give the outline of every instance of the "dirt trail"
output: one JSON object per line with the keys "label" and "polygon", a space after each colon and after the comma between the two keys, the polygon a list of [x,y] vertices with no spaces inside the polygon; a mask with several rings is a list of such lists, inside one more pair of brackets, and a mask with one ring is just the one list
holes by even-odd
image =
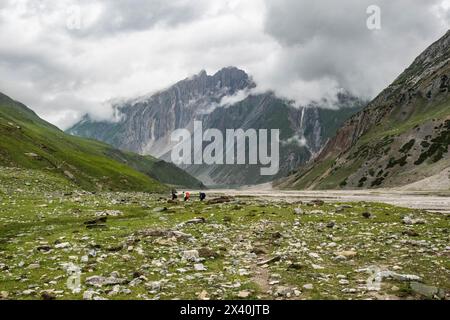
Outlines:
{"label": "dirt trail", "polygon": [[261,186],[250,187],[243,189],[228,189],[212,190],[208,192],[212,195],[220,195],[224,194],[234,196],[246,196],[255,197],[271,201],[285,201],[289,202],[304,201],[309,201],[315,199],[320,199],[329,202],[374,202],[385,203],[408,208],[417,209],[421,209],[436,212],[450,213],[450,192],[405,191],[399,190],[366,190],[344,191],[294,191],[274,190],[270,188],[270,185],[266,184]]}
{"label": "dirt trail", "polygon": [[260,266],[256,266],[255,274],[254,275],[252,279],[259,287],[263,296],[267,296],[267,292],[271,289],[269,283],[269,273],[267,269]]}

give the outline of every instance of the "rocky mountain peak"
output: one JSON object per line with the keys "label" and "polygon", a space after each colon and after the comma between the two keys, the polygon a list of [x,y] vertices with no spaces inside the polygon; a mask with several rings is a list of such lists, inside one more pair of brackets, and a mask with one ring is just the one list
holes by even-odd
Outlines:
{"label": "rocky mountain peak", "polygon": [[255,86],[255,84],[246,72],[235,67],[228,67],[220,70],[213,75],[208,75],[206,71],[204,70],[194,76],[185,79],[175,84],[175,85],[164,91],[160,92],[160,94],[169,94],[177,97],[185,102],[197,100],[206,97],[215,97],[219,99],[224,96],[228,95],[232,95],[241,90]]}
{"label": "rocky mountain peak", "polygon": [[232,67],[229,67],[223,68],[214,74],[213,77],[216,81],[221,81],[223,85],[231,85],[236,82],[238,83],[242,83],[244,82],[248,84],[252,82],[248,74],[244,71],[235,67],[230,66]]}
{"label": "rocky mountain peak", "polygon": [[206,78],[208,75],[206,71],[207,70],[202,69],[204,70],[202,70],[195,76],[201,78]]}

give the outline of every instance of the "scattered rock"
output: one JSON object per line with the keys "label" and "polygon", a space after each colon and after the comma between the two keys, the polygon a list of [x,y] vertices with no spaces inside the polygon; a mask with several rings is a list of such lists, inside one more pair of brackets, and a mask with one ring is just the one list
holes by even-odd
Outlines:
{"label": "scattered rock", "polygon": [[401,281],[421,281],[421,277],[414,275],[403,274],[399,274],[394,272],[387,271],[384,275],[386,277],[391,277],[396,280]]}
{"label": "scattered rock", "polygon": [[264,255],[268,253],[268,252],[265,248],[258,246],[259,247],[254,247],[251,252],[257,255]]}
{"label": "scattered rock", "polygon": [[331,228],[330,229],[335,227],[336,223],[333,221],[329,222],[326,226],[327,228]]}
{"label": "scattered rock", "polygon": [[182,253],[183,260],[184,259],[188,261],[192,261],[194,262],[198,260],[199,258],[199,251],[197,250],[187,250]]}
{"label": "scattered rock", "polygon": [[22,294],[26,296],[28,296],[32,295],[36,293],[36,291],[32,289],[28,289],[23,291],[22,290]]}
{"label": "scattered rock", "polygon": [[320,255],[316,253],[312,252],[311,252],[307,255],[309,255],[309,257],[316,259],[320,259]]}
{"label": "scattered rock", "polygon": [[94,224],[90,225],[86,225],[86,228],[89,229],[103,229],[107,228],[107,225],[105,224]]}
{"label": "scattered rock", "polygon": [[303,264],[299,263],[291,263],[288,267],[288,269],[299,270],[304,269],[305,266]]}
{"label": "scattered rock", "polygon": [[36,159],[40,159],[41,158],[38,154],[30,152],[28,153],[24,153],[24,155],[30,158]]}
{"label": "scattered rock", "polygon": [[174,230],[143,230],[136,233],[136,235],[143,237],[157,237],[176,238],[174,239],[185,241],[193,239],[193,236],[189,234]]}
{"label": "scattered rock", "polygon": [[419,282],[421,281],[421,277],[414,275],[404,274],[400,274],[396,272],[388,270],[383,270],[382,268],[375,266],[370,266],[370,267],[362,269],[357,270],[357,272],[365,272],[373,276],[374,279],[379,279],[377,280],[381,282],[384,278],[390,278],[399,281],[405,281],[403,282],[414,281]]}
{"label": "scattered rock", "polygon": [[402,234],[405,235],[412,237],[416,237],[420,235],[416,232],[416,231],[408,229],[408,230],[403,231]]}
{"label": "scattered rock", "polygon": [[64,243],[59,243],[55,245],[55,248],[58,249],[63,249],[71,247],[70,243],[66,242],[62,242]]}
{"label": "scattered rock", "polygon": [[69,171],[65,170],[64,173],[65,176],[72,180],[76,179],[75,178],[75,176]]}
{"label": "scattered rock", "polygon": [[195,218],[187,221],[183,224],[199,224],[206,223],[206,219],[202,217],[198,217],[200,218]]}
{"label": "scattered rock", "polygon": [[349,251],[341,251],[335,252],[335,255],[338,256],[342,256],[346,258],[355,258],[353,257],[357,256],[357,252],[352,250],[347,250]]}
{"label": "scattered rock", "polygon": [[445,296],[445,291],[433,286],[426,285],[418,282],[411,282],[410,285],[411,289],[416,293],[428,299],[435,299],[435,298],[439,299],[443,299]]}
{"label": "scattered rock", "polygon": [[221,196],[221,197],[209,200],[207,203],[209,205],[225,203],[231,202],[234,199],[231,197],[225,196]]}
{"label": "scattered rock", "polygon": [[154,281],[145,284],[149,291],[155,293],[161,291],[162,287],[162,283],[159,281]]}
{"label": "scattered rock", "polygon": [[277,297],[285,297],[289,298],[294,294],[294,290],[291,288],[284,286],[279,286],[275,288],[274,295]]}
{"label": "scattered rock", "polygon": [[52,249],[51,246],[47,245],[40,245],[42,246],[38,246],[36,249],[37,251],[46,252],[50,251]]}
{"label": "scattered rock", "polygon": [[205,271],[207,270],[205,266],[202,264],[195,264],[194,266],[194,270],[197,271]]}
{"label": "scattered rock", "polygon": [[201,300],[209,300],[209,296],[207,291],[203,290],[198,296],[198,299]]}
{"label": "scattered rock", "polygon": [[102,216],[104,217],[96,218],[98,219],[89,220],[83,223],[86,225],[93,226],[91,225],[103,224],[107,222],[107,216]]}
{"label": "scattered rock", "polygon": [[238,294],[238,298],[245,299],[247,299],[251,294],[252,293],[246,290],[244,291],[240,291]]}
{"label": "scattered rock", "polygon": [[87,285],[99,287],[104,286],[109,286],[126,283],[126,279],[117,278],[112,276],[108,277],[98,276],[93,276],[86,278],[86,280],[85,281]]}
{"label": "scattered rock", "polygon": [[[105,210],[103,211],[99,211],[95,213],[95,216],[98,217],[105,217],[109,216],[114,217],[121,216],[124,214],[121,211],[117,210]],[[105,221],[106,223],[106,220]]]}
{"label": "scattered rock", "polygon": [[272,239],[280,239],[284,236],[279,232],[274,232],[273,234],[272,232],[272,236],[271,234]]}
{"label": "scattered rock", "polygon": [[1,291],[0,294],[0,300],[4,300],[8,299],[9,295],[9,292],[5,291]]}
{"label": "scattered rock", "polygon": [[54,300],[56,299],[56,295],[52,292],[49,291],[45,291],[41,293],[41,298],[44,300]]}
{"label": "scattered rock", "polygon": [[315,264],[313,264],[311,265],[314,270],[321,270],[325,269],[323,266]]}
{"label": "scattered rock", "polygon": [[208,248],[204,247],[198,250],[199,256],[201,258],[218,258],[219,256],[220,255],[216,252]]}
{"label": "scattered rock", "polygon": [[424,224],[427,222],[423,219],[417,218],[415,219],[409,216],[407,216],[403,218],[402,221],[405,225],[415,225]]}
{"label": "scattered rock", "polygon": [[119,245],[108,247],[106,250],[110,252],[117,252],[122,250],[123,248],[124,250],[124,245],[122,244],[123,245]]}
{"label": "scattered rock", "polygon": [[281,257],[280,256],[276,256],[274,257],[257,263],[258,266],[260,266],[272,263],[277,262],[281,260]]}
{"label": "scattered rock", "polygon": [[83,293],[83,300],[93,300],[95,294],[96,295],[97,293],[91,289],[88,290]]}
{"label": "scattered rock", "polygon": [[308,205],[317,206],[323,206],[325,202],[322,200],[313,200],[309,202]]}
{"label": "scattered rock", "polygon": [[364,212],[363,211],[362,216],[367,219],[371,218],[372,214],[369,212]]}

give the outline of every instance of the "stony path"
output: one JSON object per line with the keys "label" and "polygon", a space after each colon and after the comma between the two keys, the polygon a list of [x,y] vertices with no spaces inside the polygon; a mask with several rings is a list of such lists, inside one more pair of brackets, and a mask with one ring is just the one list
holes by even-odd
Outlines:
{"label": "stony path", "polygon": [[272,201],[288,202],[307,201],[318,199],[328,202],[379,202],[414,209],[421,209],[436,212],[441,212],[450,213],[450,193],[438,192],[403,191],[391,190],[337,191],[292,191],[272,190],[266,185],[260,188],[254,187],[246,189],[223,189],[210,191],[215,194],[226,194],[234,196],[248,196],[255,197]]}
{"label": "stony path", "polygon": [[264,297],[266,295],[264,294],[270,290],[269,279],[269,273],[267,269],[259,266],[256,266],[252,279],[258,286],[260,290],[263,294]]}

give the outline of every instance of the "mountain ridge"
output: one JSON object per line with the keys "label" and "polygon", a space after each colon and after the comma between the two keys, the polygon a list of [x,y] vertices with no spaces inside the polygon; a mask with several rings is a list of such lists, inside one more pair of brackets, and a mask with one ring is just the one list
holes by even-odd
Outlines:
{"label": "mountain ridge", "polygon": [[[317,158],[311,164],[299,169],[297,173],[276,183],[278,187],[306,189],[396,187],[415,182],[442,171],[450,162],[448,162],[447,127],[447,119],[450,114],[449,109],[450,30],[442,38],[435,42],[419,55],[409,67],[360,112],[351,117],[327,144]],[[437,153],[433,148],[442,151],[436,161],[427,159]]]}

